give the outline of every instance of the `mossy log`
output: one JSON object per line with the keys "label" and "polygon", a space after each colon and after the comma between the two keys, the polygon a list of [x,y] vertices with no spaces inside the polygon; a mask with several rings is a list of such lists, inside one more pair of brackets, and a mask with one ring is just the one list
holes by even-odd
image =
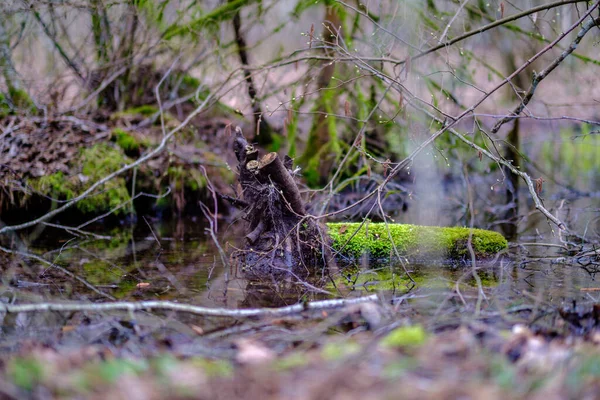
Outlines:
{"label": "mossy log", "polygon": [[468,246],[469,238],[477,260],[490,258],[508,246],[506,239],[499,233],[487,230],[458,227],[440,227],[403,224],[390,224],[366,222],[364,223],[328,223],[329,233],[332,240],[333,249],[340,255],[349,259],[354,259],[368,253],[370,260],[387,259],[396,254],[394,250],[394,245],[400,256],[418,260],[456,260],[469,259],[471,255]]}

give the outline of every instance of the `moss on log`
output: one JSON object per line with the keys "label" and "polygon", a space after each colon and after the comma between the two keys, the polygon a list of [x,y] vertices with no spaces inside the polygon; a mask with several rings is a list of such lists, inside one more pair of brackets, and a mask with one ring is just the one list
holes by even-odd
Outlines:
{"label": "moss on log", "polygon": [[367,253],[373,259],[388,258],[394,254],[393,245],[395,245],[399,255],[414,259],[466,259],[470,257],[468,243],[470,234],[473,249],[477,258],[489,258],[508,246],[506,239],[499,233],[487,230],[458,227],[440,227],[399,224],[391,224],[367,222],[363,224],[359,223],[327,223],[334,250],[347,257],[355,258]]}

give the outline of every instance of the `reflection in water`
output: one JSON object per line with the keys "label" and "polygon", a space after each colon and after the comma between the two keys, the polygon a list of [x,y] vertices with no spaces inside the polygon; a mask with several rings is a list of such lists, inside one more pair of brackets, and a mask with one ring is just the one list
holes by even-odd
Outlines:
{"label": "reflection in water", "polygon": [[[171,223],[156,222],[101,233],[109,237],[98,239],[70,236],[47,228],[43,235],[47,239],[32,250],[58,267],[54,267],[29,259],[4,260],[3,281],[0,295],[4,301],[31,302],[56,301],[105,301],[108,296],[124,301],[167,300],[208,307],[231,308],[273,307],[332,297],[343,297],[379,293],[409,315],[419,315],[439,321],[466,318],[474,315],[475,304],[481,300],[481,310],[486,316],[520,307],[551,309],[566,305],[598,302],[598,292],[591,290],[600,286],[595,280],[594,264],[584,265],[586,260],[581,257],[579,266],[571,259],[560,257],[559,248],[546,246],[560,242],[548,232],[548,225],[542,222],[528,236],[522,235],[519,244],[512,249],[513,254],[489,263],[479,262],[476,267],[478,280],[474,278],[472,267],[463,265],[411,264],[405,265],[413,280],[406,276],[403,266],[375,265],[366,262],[358,266],[342,268],[326,280],[319,276],[316,282],[302,282],[268,278],[261,282],[249,282],[234,265],[224,266],[214,244],[199,223],[178,221]],[[95,313],[38,313],[5,316],[0,334],[4,341],[0,350],[16,348],[23,338],[55,337],[75,328],[69,336],[70,343],[92,343],[98,340],[118,343],[132,336],[140,339],[152,336],[158,344],[189,340],[197,335],[208,338],[225,334],[238,326],[235,320],[154,311],[132,315],[125,312]],[[232,226],[221,231],[220,244],[226,252],[238,248],[242,237]],[[134,351],[137,341],[133,341],[128,351]]]}
{"label": "reflection in water", "polygon": [[[205,234],[204,227],[195,223],[185,224],[181,222],[172,224],[154,224],[151,231],[145,226],[114,231],[109,239],[58,238],[54,243],[50,242],[51,232],[46,233],[47,240],[38,249],[43,255],[102,291],[120,300],[171,300],[204,306],[233,308],[277,306],[341,295],[362,295],[368,292],[381,292],[398,295],[417,289],[423,291],[459,291],[468,295],[476,293],[477,282],[473,277],[470,267],[451,265],[413,264],[407,265],[414,283],[407,278],[402,267],[376,266],[364,265],[354,268],[345,268],[325,283],[311,282],[283,281],[267,279],[261,282],[249,282],[235,266],[225,267],[221,262],[216,247]],[[523,243],[521,255],[477,266],[479,279],[487,294],[508,304],[535,299],[557,305],[565,301],[589,299],[589,293],[580,290],[596,286],[595,270],[567,264],[556,256],[556,249],[552,247],[534,246],[535,238],[530,238],[532,243]],[[42,278],[20,279],[15,283],[19,288],[40,300],[70,300],[79,298],[98,299],[98,295],[79,282],[67,278],[57,270],[33,263],[30,267]],[[220,237],[222,247],[229,250],[238,247],[239,237],[233,234]],[[527,258],[521,257],[524,251],[528,252]],[[538,240],[542,244],[549,239]]]}

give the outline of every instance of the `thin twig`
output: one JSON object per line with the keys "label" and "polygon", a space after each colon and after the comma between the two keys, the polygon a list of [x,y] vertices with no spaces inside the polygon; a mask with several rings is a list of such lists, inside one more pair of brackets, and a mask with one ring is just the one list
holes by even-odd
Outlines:
{"label": "thin twig", "polygon": [[584,25],[568,48],[563,51],[560,56],[555,59],[552,63],[539,73],[535,73],[530,87],[520,103],[507,115],[495,124],[491,131],[492,135],[498,132],[502,125],[516,118],[525,108],[531,100],[539,83],[545,78],[567,57],[575,50],[580,42],[590,29],[600,24],[600,17],[589,21]]}

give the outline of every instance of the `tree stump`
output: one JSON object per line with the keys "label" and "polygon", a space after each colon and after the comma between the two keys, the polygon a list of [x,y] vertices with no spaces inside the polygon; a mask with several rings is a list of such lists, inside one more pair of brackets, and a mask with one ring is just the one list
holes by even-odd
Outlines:
{"label": "tree stump", "polygon": [[274,152],[259,157],[259,153],[245,138],[238,127],[234,143],[234,149],[238,162],[239,182],[241,186],[243,202],[246,206],[244,219],[247,223],[244,250],[235,256],[241,264],[245,275],[258,278],[285,274],[303,278],[326,268],[329,260],[328,254],[327,235],[312,217],[307,215],[306,209],[292,171],[292,159],[286,156],[283,160]]}

